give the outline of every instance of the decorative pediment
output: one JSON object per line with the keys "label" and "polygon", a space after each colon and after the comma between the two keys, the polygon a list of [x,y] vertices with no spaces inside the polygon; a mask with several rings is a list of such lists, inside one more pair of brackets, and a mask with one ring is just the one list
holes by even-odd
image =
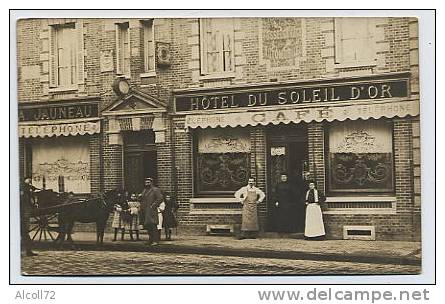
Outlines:
{"label": "decorative pediment", "polygon": [[139,114],[158,113],[167,112],[167,105],[162,101],[148,94],[132,88],[128,94],[116,100],[101,113],[106,116],[109,115],[124,115]]}

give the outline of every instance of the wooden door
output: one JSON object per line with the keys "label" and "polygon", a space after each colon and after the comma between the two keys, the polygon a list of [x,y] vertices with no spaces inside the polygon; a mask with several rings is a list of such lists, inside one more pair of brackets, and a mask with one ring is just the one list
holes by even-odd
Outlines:
{"label": "wooden door", "polygon": [[127,152],[125,159],[125,189],[131,193],[139,193],[142,191],[144,184],[144,175],[143,152]]}

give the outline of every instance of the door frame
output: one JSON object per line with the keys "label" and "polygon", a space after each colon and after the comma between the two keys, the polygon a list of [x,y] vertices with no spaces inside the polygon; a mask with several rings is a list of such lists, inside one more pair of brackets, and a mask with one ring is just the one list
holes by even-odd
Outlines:
{"label": "door frame", "polygon": [[[156,169],[156,175],[158,175],[158,171],[157,164],[158,153],[156,145],[153,137],[153,143],[140,145],[139,146],[133,145],[127,145],[126,143],[125,136],[127,132],[122,132],[122,167],[122,185],[125,189],[126,183],[126,161],[127,153],[135,153],[140,152],[138,153],[151,152],[156,152],[156,165],[155,163]],[[153,176],[153,178],[157,179],[157,176]],[[137,131],[127,131],[130,132],[139,132]]]}
{"label": "door frame", "polygon": [[[307,162],[309,157],[309,146],[308,139],[307,124],[303,123],[295,124],[291,123],[291,124],[283,126],[282,125],[272,126],[266,129],[266,184],[267,195],[266,198],[268,202],[266,206],[266,231],[274,232],[275,228],[271,229],[273,219],[272,216],[272,211],[270,208],[270,203],[272,199],[272,175],[271,148],[274,146],[283,146],[286,150],[285,154],[286,160],[286,172],[288,175],[288,179],[290,179],[290,175],[289,168],[290,164],[289,159],[290,155],[289,153],[291,144],[305,144],[307,153]],[[284,132],[277,136],[279,128],[287,129],[291,131],[295,130],[295,134]],[[302,130],[298,130],[299,128],[303,128]]]}

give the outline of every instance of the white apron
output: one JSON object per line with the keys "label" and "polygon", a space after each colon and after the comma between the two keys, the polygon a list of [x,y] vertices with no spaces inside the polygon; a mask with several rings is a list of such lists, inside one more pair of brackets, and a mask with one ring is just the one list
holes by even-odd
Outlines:
{"label": "white apron", "polygon": [[325,235],[325,230],[323,221],[321,208],[320,208],[319,204],[315,203],[309,203],[306,208],[305,231],[304,235],[307,237],[316,237]]}

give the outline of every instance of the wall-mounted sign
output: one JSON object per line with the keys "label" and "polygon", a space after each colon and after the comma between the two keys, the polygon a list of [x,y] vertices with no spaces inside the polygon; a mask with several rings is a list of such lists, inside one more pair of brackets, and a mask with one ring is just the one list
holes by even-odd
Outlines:
{"label": "wall-mounted sign", "polygon": [[285,155],[285,147],[271,147],[271,156],[280,156]]}
{"label": "wall-mounted sign", "polygon": [[98,103],[79,103],[75,104],[55,105],[56,104],[48,105],[44,105],[36,107],[27,107],[19,108],[18,112],[19,116],[19,122],[34,121],[66,120],[92,118],[99,117]]}
{"label": "wall-mounted sign", "polygon": [[313,104],[320,104],[328,102],[334,102],[387,99],[408,97],[408,78],[402,79],[374,79],[362,78],[362,80],[358,79],[353,82],[327,81],[314,81],[313,83],[297,84],[289,84],[277,86],[270,86],[272,85],[244,88],[240,88],[237,90],[225,90],[219,89],[211,91],[207,90],[201,93],[178,95],[175,99],[176,112],[228,109],[241,108],[255,108],[267,106],[277,106]]}
{"label": "wall-mounted sign", "polygon": [[170,60],[171,56],[170,49],[170,45],[169,43],[161,42],[156,42],[156,51],[157,61],[157,65],[162,67],[169,66],[170,66]]}
{"label": "wall-mounted sign", "polygon": [[101,51],[100,56],[100,71],[103,72],[110,72],[114,71],[114,67],[113,52],[112,50],[108,50],[104,51]]}

